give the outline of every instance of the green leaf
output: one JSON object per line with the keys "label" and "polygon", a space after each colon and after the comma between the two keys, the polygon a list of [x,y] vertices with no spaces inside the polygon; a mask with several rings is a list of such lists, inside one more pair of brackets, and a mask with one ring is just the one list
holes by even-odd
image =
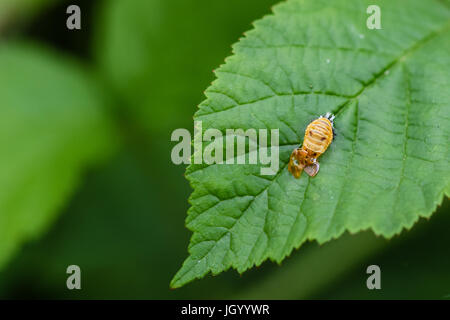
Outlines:
{"label": "green leaf", "polygon": [[56,218],[56,214],[64,204],[79,182],[80,175],[86,166],[98,161],[108,154],[113,146],[113,131],[107,116],[102,108],[103,100],[99,95],[95,85],[82,70],[82,66],[31,45],[15,44],[1,44],[0,49],[0,212],[0,268],[4,265],[20,245],[44,232]]}
{"label": "green leaf", "polygon": [[[274,14],[255,22],[255,28],[234,46],[234,53],[216,73],[218,78],[206,92],[207,98],[200,106],[194,120],[203,121],[203,129],[216,128],[224,132],[228,128],[280,129],[280,169],[275,176],[260,176],[260,167],[256,165],[189,165],[186,174],[193,188],[186,225],[194,232],[189,247],[190,255],[172,281],[171,287],[179,287],[208,273],[217,274],[232,267],[242,272],[269,259],[279,263],[296,248],[309,239],[322,243],[340,236],[346,231],[353,233],[370,228],[378,235],[390,237],[413,225],[421,217],[429,217],[449,190],[450,174],[448,141],[450,135],[449,96],[450,62],[449,8],[438,1],[376,1],[381,9],[381,30],[369,30],[366,26],[366,9],[373,1],[339,0],[333,1],[291,0],[274,7]],[[327,151],[320,159],[321,169],[314,179],[304,174],[297,180],[290,175],[286,167],[290,152],[302,142],[305,128],[310,121],[329,111],[337,114],[335,124],[338,135]]]}

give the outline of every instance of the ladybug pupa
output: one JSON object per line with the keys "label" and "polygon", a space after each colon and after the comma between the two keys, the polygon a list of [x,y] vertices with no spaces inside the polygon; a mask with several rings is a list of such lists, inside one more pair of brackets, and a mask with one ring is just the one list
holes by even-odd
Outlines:
{"label": "ladybug pupa", "polygon": [[324,116],[321,116],[313,121],[307,126],[302,146],[294,150],[291,155],[289,160],[288,169],[295,178],[299,178],[302,172],[305,171],[309,176],[314,177],[319,172],[320,166],[317,160],[327,149],[333,140],[335,135],[334,130],[334,125],[333,121],[335,117],[332,113],[328,113]]}

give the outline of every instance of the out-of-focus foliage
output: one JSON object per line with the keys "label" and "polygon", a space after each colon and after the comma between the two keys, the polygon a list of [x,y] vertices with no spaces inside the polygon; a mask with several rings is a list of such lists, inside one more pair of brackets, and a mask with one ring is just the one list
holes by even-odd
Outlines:
{"label": "out-of-focus foliage", "polygon": [[89,77],[81,69],[79,65],[32,45],[8,44],[0,45],[0,190],[0,269],[12,254],[24,241],[37,236],[53,222],[56,213],[60,211],[73,190],[78,184],[81,171],[88,165],[105,156],[113,142],[112,130],[108,114],[104,111],[101,97]]}
{"label": "out-of-focus foliage", "polygon": [[24,21],[37,13],[42,10],[52,2],[56,0],[0,0],[0,36],[2,32],[2,29],[7,28],[11,24]]}
{"label": "out-of-focus foliage", "polygon": [[[440,209],[430,221],[422,220],[417,228],[408,233],[416,240],[409,245],[410,238],[402,235],[389,241],[376,237],[369,232],[354,236],[347,236],[321,246],[310,242],[284,262],[282,267],[267,263],[241,277],[234,272],[227,272],[217,277],[211,277],[176,290],[169,290],[168,283],[186,255],[186,244],[191,234],[183,227],[190,187],[183,176],[184,168],[170,162],[170,133],[176,127],[192,128],[192,116],[202,98],[202,91],[213,79],[212,69],[220,65],[231,52],[230,44],[236,42],[244,31],[251,29],[251,22],[269,12],[274,0],[223,1],[147,0],[138,1],[86,0],[82,1],[59,1],[29,22],[31,26],[24,30],[7,29],[8,33],[40,42],[41,46],[52,46],[61,51],[70,51],[97,72],[90,80],[102,79],[100,93],[108,98],[105,105],[113,112],[124,143],[122,149],[104,165],[88,170],[74,197],[66,199],[66,205],[59,209],[59,217],[39,241],[29,241],[0,272],[0,298],[145,298],[149,299],[202,298],[258,298],[265,292],[271,292],[269,298],[288,298],[335,297],[340,293],[356,299],[364,292],[367,263],[382,263],[382,271],[393,280],[383,283],[383,289],[376,297],[414,297],[413,293],[405,292],[400,284],[394,287],[396,277],[403,277],[395,272],[413,271],[414,265],[416,277],[429,285],[420,293],[424,296],[441,298],[441,288],[446,285],[446,278],[436,278],[427,266],[447,265],[442,256],[446,254],[444,246],[440,245],[441,255],[429,254],[426,261],[419,260],[431,246],[449,241],[442,229],[449,225],[448,207]],[[64,18],[66,6],[78,3],[82,9],[83,29],[79,31],[66,31]],[[78,264],[82,271],[82,290],[68,291],[65,286],[67,265]],[[131,76],[127,73],[128,57],[140,57]],[[141,9],[131,15],[116,8],[126,8],[128,2]],[[144,39],[145,51],[133,52],[137,47],[136,39]],[[151,42],[143,35],[132,34],[150,29]],[[109,39],[114,39],[116,53],[106,52],[114,49]],[[401,263],[406,265],[405,269],[394,268]],[[378,294],[372,292],[364,296],[370,298]],[[358,288],[358,294],[352,294],[353,288]],[[401,248],[403,255],[398,255],[397,248]],[[90,60],[90,50],[96,59]],[[134,32],[120,32],[121,28]],[[62,127],[55,135],[63,133]],[[123,74],[124,80],[116,79]],[[153,11],[143,11],[151,7]]]}
{"label": "out-of-focus foliage", "polygon": [[269,12],[274,0],[245,1],[237,0],[220,1],[202,0],[191,1],[175,0],[167,1],[111,0],[104,4],[95,44],[97,60],[103,74],[126,102],[125,111],[140,122],[150,132],[169,136],[168,129],[180,127],[193,126],[192,119],[193,111],[202,99],[204,89],[213,78],[213,69],[222,63],[225,57],[231,53],[231,46],[243,33],[251,27],[251,22],[258,17]]}

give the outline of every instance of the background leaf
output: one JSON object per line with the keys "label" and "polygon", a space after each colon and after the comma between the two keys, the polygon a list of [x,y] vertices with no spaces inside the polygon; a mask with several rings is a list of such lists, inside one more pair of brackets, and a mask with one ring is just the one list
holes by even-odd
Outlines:
{"label": "background leaf", "polygon": [[15,24],[22,23],[32,16],[51,4],[55,0],[2,0],[0,3],[0,36],[3,32],[10,24]]}
{"label": "background leaf", "polygon": [[35,46],[15,43],[0,45],[0,190],[0,266],[1,268],[22,243],[39,235],[51,224],[55,216],[77,185],[80,175],[86,166],[98,161],[111,151],[114,144],[112,127],[104,110],[102,98],[98,94],[95,83],[88,79],[81,66]]}
{"label": "background leaf", "polygon": [[[259,167],[247,165],[191,165],[186,173],[194,189],[187,221],[188,228],[194,232],[189,248],[190,255],[172,281],[172,287],[178,287],[209,272],[216,274],[232,267],[242,272],[254,265],[259,265],[268,258],[280,262],[306,240],[316,240],[321,243],[340,236],[346,230],[354,232],[370,228],[377,234],[389,237],[414,224],[420,216],[428,218],[441,201],[450,181],[449,158],[449,118],[445,116],[449,104],[448,81],[450,75],[448,51],[450,47],[448,8],[437,1],[379,1],[382,12],[382,30],[368,30],[366,25],[368,1],[301,1],[291,0],[276,7],[273,15],[256,22],[253,30],[233,48],[235,53],[217,72],[218,78],[206,92],[207,98],[200,106],[194,119],[203,121],[203,129],[216,128],[223,131],[227,128],[280,128],[280,158],[283,164],[277,175],[269,178],[259,176]],[[321,172],[314,180],[304,176],[296,181],[285,169],[291,150],[301,142],[305,127],[311,120],[328,111],[337,113],[336,124],[339,135],[321,159]]]}
{"label": "background leaf", "polygon": [[202,91],[213,79],[212,71],[231,51],[230,44],[234,42],[242,32],[250,27],[250,22],[269,11],[270,6],[277,0],[243,1],[238,0],[220,1],[201,0],[191,1],[174,0],[168,1],[112,0],[104,3],[99,26],[96,30],[95,50],[100,71],[123,103],[122,108],[123,116],[137,122],[147,133],[162,136],[162,139],[169,140],[171,131],[176,127],[192,128],[192,113],[195,107],[202,100]]}

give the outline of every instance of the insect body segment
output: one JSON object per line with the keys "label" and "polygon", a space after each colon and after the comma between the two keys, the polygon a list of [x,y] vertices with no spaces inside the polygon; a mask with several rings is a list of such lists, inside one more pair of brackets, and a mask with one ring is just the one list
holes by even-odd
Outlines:
{"label": "insect body segment", "polygon": [[332,141],[334,136],[334,130],[333,121],[335,117],[331,113],[327,113],[325,116],[321,116],[309,124],[306,129],[302,147],[296,149],[292,152],[288,166],[288,170],[297,178],[299,178],[303,170],[310,176],[314,176],[318,173],[320,166],[317,160],[318,157],[325,152]]}

